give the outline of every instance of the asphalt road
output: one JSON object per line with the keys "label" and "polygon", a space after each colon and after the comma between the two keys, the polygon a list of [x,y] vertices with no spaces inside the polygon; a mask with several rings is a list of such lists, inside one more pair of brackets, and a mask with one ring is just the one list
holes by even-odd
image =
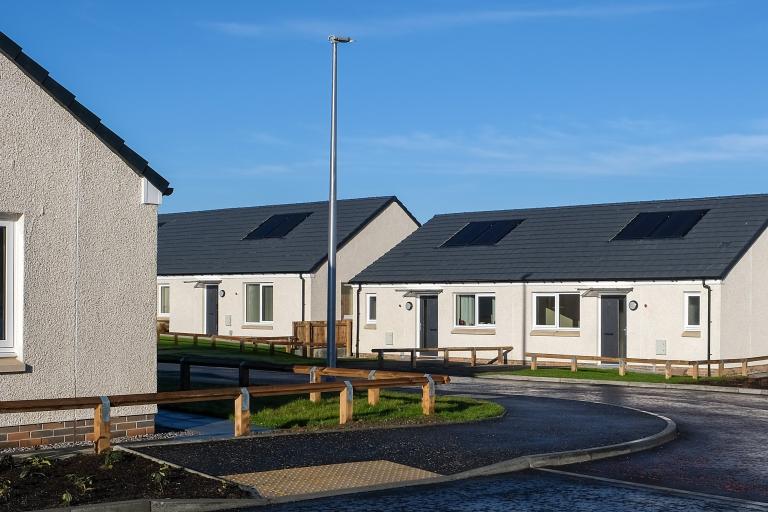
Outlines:
{"label": "asphalt road", "polygon": [[626,456],[570,466],[562,469],[583,474],[764,502],[768,502],[768,400],[765,396],[604,386],[550,384],[514,381],[455,378],[456,383],[442,389],[459,392],[493,396],[525,395],[531,397],[561,398],[592,401],[631,407],[663,415],[677,422],[679,433],[678,439],[659,448]]}

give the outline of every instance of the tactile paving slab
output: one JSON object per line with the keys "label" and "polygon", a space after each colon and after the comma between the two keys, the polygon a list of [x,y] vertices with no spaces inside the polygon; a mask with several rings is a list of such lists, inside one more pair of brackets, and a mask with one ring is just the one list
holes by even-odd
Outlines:
{"label": "tactile paving slab", "polygon": [[425,479],[440,476],[436,473],[384,460],[371,461],[293,468],[289,469],[229,475],[222,477],[236,483],[253,487],[264,497],[274,497],[307,494],[383,484]]}

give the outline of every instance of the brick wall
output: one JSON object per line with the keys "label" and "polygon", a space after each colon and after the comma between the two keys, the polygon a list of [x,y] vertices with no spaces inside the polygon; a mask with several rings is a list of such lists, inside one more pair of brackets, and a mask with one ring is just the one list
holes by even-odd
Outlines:
{"label": "brick wall", "polygon": [[[83,419],[85,420],[44,423],[7,427],[0,427],[0,448],[11,448],[26,447],[68,442],[92,441],[93,425],[93,419]],[[121,416],[111,418],[111,438],[126,437],[131,437],[154,433],[154,415],[147,415]]]}

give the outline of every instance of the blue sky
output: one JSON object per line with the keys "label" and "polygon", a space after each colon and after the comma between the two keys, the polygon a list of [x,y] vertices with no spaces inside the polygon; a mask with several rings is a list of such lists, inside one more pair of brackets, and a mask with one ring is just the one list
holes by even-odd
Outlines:
{"label": "blue sky", "polygon": [[768,3],[761,1],[550,1],[224,2],[108,2],[68,0],[7,3],[0,27],[172,182],[177,191],[162,206],[164,212],[327,199],[329,121],[330,33],[354,36],[357,41],[340,49],[339,197],[398,195],[422,221],[442,212],[633,200],[768,192]]}

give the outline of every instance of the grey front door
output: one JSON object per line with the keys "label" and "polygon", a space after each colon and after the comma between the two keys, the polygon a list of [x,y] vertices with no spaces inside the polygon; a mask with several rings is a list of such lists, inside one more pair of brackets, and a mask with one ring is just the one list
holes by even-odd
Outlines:
{"label": "grey front door", "polygon": [[205,326],[205,334],[210,335],[218,334],[218,286],[214,285],[212,286],[208,285],[205,290],[206,292],[205,300],[206,305]]}
{"label": "grey front door", "polygon": [[438,348],[438,296],[420,296],[420,322],[421,328],[420,339],[422,348]]}
{"label": "grey front door", "polygon": [[626,357],[626,296],[601,296],[601,355],[604,357]]}

